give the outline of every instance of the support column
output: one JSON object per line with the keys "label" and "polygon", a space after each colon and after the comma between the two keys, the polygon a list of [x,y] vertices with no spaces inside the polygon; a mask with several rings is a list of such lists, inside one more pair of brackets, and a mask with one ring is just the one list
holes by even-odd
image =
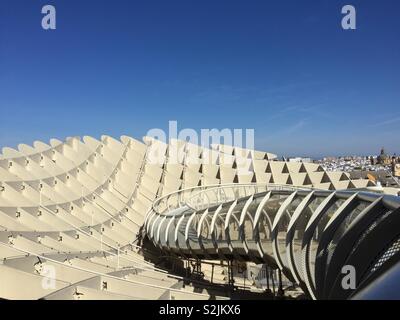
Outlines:
{"label": "support column", "polygon": [[279,296],[284,296],[284,292],[282,282],[282,273],[280,269],[278,269],[279,284],[278,295]]}

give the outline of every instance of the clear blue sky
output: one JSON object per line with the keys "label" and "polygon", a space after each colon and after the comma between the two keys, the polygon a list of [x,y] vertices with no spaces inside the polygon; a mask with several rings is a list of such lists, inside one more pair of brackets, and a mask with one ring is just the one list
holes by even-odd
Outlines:
{"label": "clear blue sky", "polygon": [[[167,128],[169,120],[178,120],[178,128],[255,128],[256,147],[283,155],[303,155],[376,154],[382,145],[391,153],[400,151],[400,1],[396,0],[314,0],[244,1],[220,0],[104,1],[48,0],[44,1],[0,0],[0,146],[10,146],[58,137],[108,134],[117,138],[124,133],[140,139],[151,128]],[[341,6],[351,3],[357,8],[357,31],[344,31],[341,27]],[[41,7],[46,4],[55,5],[57,12],[57,30],[47,32],[41,28]]]}

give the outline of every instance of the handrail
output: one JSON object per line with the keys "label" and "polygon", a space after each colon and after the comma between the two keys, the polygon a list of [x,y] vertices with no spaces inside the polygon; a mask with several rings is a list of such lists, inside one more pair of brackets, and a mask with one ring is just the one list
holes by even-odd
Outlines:
{"label": "handrail", "polygon": [[[231,201],[235,200],[240,197],[246,197],[250,195],[267,191],[272,189],[277,190],[287,190],[291,191],[295,189],[292,187],[285,189],[285,186],[266,184],[235,184],[233,185],[221,185],[217,187],[204,190],[197,193],[192,196],[186,201],[186,205],[192,209],[197,211],[202,210],[208,208],[212,205],[217,205]],[[217,202],[210,203],[210,199],[209,194],[216,196]],[[232,189],[234,196],[230,196],[224,191],[228,189]],[[196,201],[197,199],[201,200],[205,195],[208,202],[204,203],[203,201]],[[242,189],[245,194],[238,194]],[[248,192],[250,188],[255,188],[250,190],[255,192]],[[219,198],[222,193],[223,197]]]}
{"label": "handrail", "polygon": [[185,202],[179,201],[180,206],[184,204],[193,209],[193,207],[190,202],[190,199],[200,195],[204,192],[208,192],[214,189],[240,188],[251,187],[262,188],[266,189],[263,191],[272,190],[286,190],[290,191],[295,190],[309,190],[309,188],[294,187],[293,185],[275,184],[248,183],[245,184],[235,183],[230,183],[226,184],[217,184],[201,186],[192,187],[169,193],[153,202],[152,207],[146,216],[145,221],[153,210],[157,214],[161,215],[166,211],[161,212],[159,208],[161,204],[165,201],[167,201],[167,207],[171,206],[168,201],[172,197],[176,197],[195,192],[197,192],[186,199]]}

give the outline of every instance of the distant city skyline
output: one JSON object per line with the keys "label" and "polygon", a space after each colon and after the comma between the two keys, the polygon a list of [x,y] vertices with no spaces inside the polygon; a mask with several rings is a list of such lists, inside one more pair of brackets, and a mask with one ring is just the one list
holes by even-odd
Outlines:
{"label": "distant city skyline", "polygon": [[[372,156],[375,157],[379,156],[380,152],[381,149],[378,150],[374,152],[373,150],[371,153],[365,154],[367,153],[359,154],[354,153],[342,154],[318,155],[314,157],[309,155],[302,155],[304,156],[298,155],[292,155],[286,157],[290,158],[296,157],[305,158],[309,157],[316,160],[318,160],[319,159],[333,157],[331,158],[350,157],[368,157]],[[385,147],[385,153],[390,156],[400,156],[400,153],[396,152],[387,152]],[[284,156],[286,155],[281,155]]]}
{"label": "distant city skyline", "polygon": [[99,138],[103,133],[115,137],[125,134],[140,139],[152,128],[166,129],[170,120],[177,120],[181,128],[192,128],[198,131],[203,128],[250,128],[255,130],[255,148],[288,157],[297,156],[317,158],[329,156],[378,154],[382,146],[390,154],[400,154],[400,44],[398,40],[400,27],[400,2],[395,0],[372,1],[362,0],[351,1],[357,10],[357,30],[342,30],[341,23],[343,1],[215,1],[207,0],[194,2],[181,0],[141,2],[127,1],[50,1],[57,11],[57,30],[43,30],[41,26],[43,1],[2,0],[0,4],[0,147],[15,147],[20,143],[30,144],[37,139],[47,142],[54,137],[62,140],[66,137],[90,135]]}

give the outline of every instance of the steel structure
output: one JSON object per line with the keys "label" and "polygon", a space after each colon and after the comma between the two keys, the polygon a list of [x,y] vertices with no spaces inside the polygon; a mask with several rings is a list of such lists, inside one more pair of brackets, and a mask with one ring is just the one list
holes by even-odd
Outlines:
{"label": "steel structure", "polygon": [[[172,193],[157,200],[145,219],[145,226],[148,237],[160,248],[176,255],[201,259],[242,260],[265,263],[275,268],[281,269],[286,276],[296,283],[313,299],[348,299],[370,284],[390,266],[398,262],[400,255],[400,197],[356,191],[333,191],[298,188],[291,186],[247,184],[241,185],[237,184],[206,188],[192,188]],[[349,277],[354,270],[354,288]],[[394,286],[399,287],[398,279]]]}
{"label": "steel structure", "polygon": [[[196,299],[227,298],[229,294],[215,288],[194,286],[193,279],[173,274],[144,256],[145,248],[138,242],[143,229],[166,256],[177,255],[198,259],[209,258],[223,259],[232,266],[232,259],[261,262],[283,270],[288,277],[297,282],[313,297],[338,297],[333,276],[348,259],[353,263],[367,266],[387,251],[381,267],[370,266],[376,275],[397,256],[396,231],[398,198],[352,191],[338,191],[343,189],[374,188],[374,183],[366,179],[353,179],[345,172],[327,172],[318,164],[277,161],[276,155],[261,151],[218,145],[207,148],[172,139],[168,144],[146,137],[141,141],[125,136],[118,140],[108,136],[97,139],[86,136],[68,138],[64,141],[53,139],[47,143],[36,141],[32,145],[20,144],[16,149],[5,147],[0,155],[0,299]],[[213,274],[224,286],[226,282],[222,267]],[[379,221],[375,228],[368,228],[375,221]],[[366,279],[368,269],[360,276]],[[234,276],[231,272],[228,276],[230,283]],[[359,244],[353,245],[366,232]],[[351,228],[341,226],[351,222]],[[335,218],[326,221],[333,213]]]}

